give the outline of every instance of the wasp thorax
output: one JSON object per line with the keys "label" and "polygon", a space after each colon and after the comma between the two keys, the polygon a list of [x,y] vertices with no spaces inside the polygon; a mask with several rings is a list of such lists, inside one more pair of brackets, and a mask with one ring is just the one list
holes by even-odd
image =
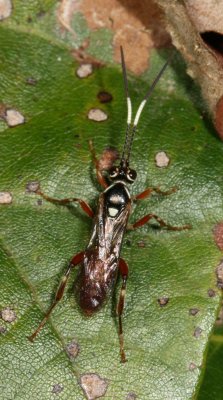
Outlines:
{"label": "wasp thorax", "polygon": [[120,165],[121,166],[115,166],[110,169],[109,173],[110,179],[115,180],[124,180],[128,182],[129,183],[133,183],[135,180],[137,176],[137,174],[135,170],[134,169],[130,169],[128,166],[124,166]]}

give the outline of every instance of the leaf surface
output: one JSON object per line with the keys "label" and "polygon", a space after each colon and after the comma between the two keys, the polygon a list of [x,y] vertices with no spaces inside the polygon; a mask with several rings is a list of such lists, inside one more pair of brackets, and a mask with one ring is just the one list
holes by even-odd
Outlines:
{"label": "leaf surface", "polygon": [[[177,192],[169,196],[155,194],[133,207],[131,223],[149,213],[155,213],[171,225],[180,226],[191,223],[193,229],[175,232],[158,229],[155,221],[136,231],[126,233],[121,256],[129,263],[129,276],[124,317],[125,346],[128,362],[122,366],[119,357],[118,329],[115,311],[121,281],[117,283],[114,293],[103,309],[89,319],[83,315],[74,296],[73,283],[79,272],[73,272],[63,299],[33,344],[26,339],[37,326],[53,299],[61,276],[73,254],[85,249],[90,237],[92,224],[76,204],[68,208],[53,205],[26,191],[27,182],[39,181],[45,194],[56,198],[81,197],[96,211],[99,191],[88,143],[92,139],[98,156],[108,146],[113,146],[121,151],[124,139],[126,120],[126,109],[120,67],[109,65],[97,69],[87,79],[79,79],[75,73],[78,66],[71,54],[68,44],[52,34],[54,2],[45,2],[46,9],[43,20],[34,22],[41,3],[32,1],[28,10],[19,2],[15,2],[14,16],[0,26],[1,102],[9,108],[18,110],[25,118],[25,123],[10,129],[2,119],[0,127],[1,158],[0,190],[12,193],[12,204],[1,205],[0,221],[1,227],[1,270],[0,297],[1,309],[8,307],[16,313],[15,322],[1,322],[1,382],[4,399],[30,399],[54,399],[56,387],[60,399],[83,399],[84,395],[79,383],[81,375],[93,372],[109,381],[104,399],[125,399],[130,392],[142,400],[190,399],[196,391],[208,341],[216,316],[220,300],[216,285],[215,269],[222,257],[213,239],[213,226],[223,218],[222,201],[223,188],[222,173],[222,145],[207,122],[201,116],[201,106],[197,107],[198,94],[193,100],[190,93],[197,90],[184,75],[181,61],[177,58],[160,81],[141,118],[131,157],[131,166],[137,170],[138,178],[131,190],[134,195],[149,187],[160,187],[163,191],[177,186]],[[164,63],[167,55],[154,53],[151,70],[139,79],[130,77],[130,89],[135,107],[139,104],[149,83]],[[108,115],[108,119],[100,123],[87,119],[90,108],[100,108]],[[157,168],[154,156],[164,150],[171,161],[167,168]],[[77,342],[80,350],[76,359],[70,359],[64,349],[73,341]],[[113,101],[102,105],[96,96],[102,89],[112,94]],[[162,308],[158,300],[165,297],[170,301]],[[33,24],[29,30],[28,16],[32,19]],[[196,315],[192,315],[192,309],[198,309]]]}

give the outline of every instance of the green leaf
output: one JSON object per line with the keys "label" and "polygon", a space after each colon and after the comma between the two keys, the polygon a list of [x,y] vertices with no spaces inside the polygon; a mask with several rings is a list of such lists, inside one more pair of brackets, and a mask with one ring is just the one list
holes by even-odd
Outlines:
{"label": "green leaf", "polygon": [[208,349],[205,367],[202,376],[201,386],[198,395],[197,400],[210,400],[214,398],[216,400],[222,400],[222,370],[223,366],[222,362],[223,350],[223,341],[222,336],[223,332],[222,321],[221,324],[216,325],[213,333],[210,339]]}
{"label": "green leaf", "polygon": [[[14,312],[15,320],[11,322],[1,321],[1,354],[0,373],[4,400],[18,399],[53,399],[58,388],[58,399],[83,399],[84,395],[79,382],[83,374],[95,373],[109,382],[104,399],[125,399],[130,392],[140,399],[190,399],[197,391],[206,349],[219,306],[220,298],[216,285],[215,269],[219,262],[221,255],[214,242],[212,230],[215,224],[223,218],[222,202],[223,186],[222,177],[222,145],[201,113],[202,104],[198,106],[199,94],[192,99],[191,93],[196,90],[182,72],[182,63],[177,57],[159,83],[142,116],[133,146],[130,165],[137,170],[138,178],[131,190],[134,195],[149,187],[160,187],[163,191],[177,186],[177,192],[169,196],[155,194],[139,203],[133,210],[131,222],[153,212],[171,225],[180,226],[191,223],[193,229],[176,232],[158,229],[155,222],[144,226],[136,231],[126,233],[121,256],[129,263],[129,276],[123,324],[127,364],[121,364],[119,355],[118,328],[115,309],[121,282],[117,283],[114,294],[100,311],[90,318],[83,315],[75,298],[73,283],[79,271],[73,271],[64,297],[33,344],[26,339],[35,329],[52,301],[61,277],[72,255],[86,248],[91,232],[92,224],[76,204],[69,208],[53,205],[26,191],[27,182],[40,181],[43,192],[55,198],[79,197],[85,200],[96,210],[99,190],[88,144],[89,139],[93,139],[96,152],[99,156],[107,146],[114,146],[121,151],[124,140],[126,121],[126,108],[120,67],[110,65],[97,69],[87,79],[79,79],[75,73],[78,66],[71,55],[69,46],[58,37],[54,37],[45,21],[53,21],[52,12],[43,16],[45,22],[33,22],[32,29],[28,29],[27,15],[35,19],[41,3],[32,1],[28,12],[21,2],[15,2],[15,15],[0,26],[1,92],[1,103],[20,112],[25,117],[25,123],[11,128],[2,120],[0,138],[1,148],[0,191],[12,193],[12,204],[1,205],[1,272],[0,301],[2,310],[8,308]],[[135,108],[140,102],[148,85],[164,63],[165,55],[154,53],[151,70],[140,79],[130,77],[130,89]],[[90,108],[100,108],[108,115],[108,119],[100,123],[87,119]],[[154,155],[163,150],[171,160],[167,168],[157,168]],[[64,349],[73,341],[77,342],[80,349],[76,359],[70,359]],[[96,96],[100,90],[105,90],[113,95],[112,103],[101,104]],[[162,308],[158,300],[165,297],[170,300]],[[54,2],[44,2],[49,10],[54,6]],[[195,316],[191,309],[199,310]],[[214,296],[210,294],[210,289],[214,289]]]}

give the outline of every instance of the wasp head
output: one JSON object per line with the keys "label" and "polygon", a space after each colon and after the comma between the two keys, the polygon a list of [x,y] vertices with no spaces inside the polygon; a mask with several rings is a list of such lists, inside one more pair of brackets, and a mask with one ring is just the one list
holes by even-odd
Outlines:
{"label": "wasp head", "polygon": [[136,170],[129,168],[129,166],[127,162],[123,163],[122,161],[119,166],[114,166],[110,169],[109,174],[110,179],[113,180],[123,180],[131,184],[132,183],[134,182],[137,176]]}

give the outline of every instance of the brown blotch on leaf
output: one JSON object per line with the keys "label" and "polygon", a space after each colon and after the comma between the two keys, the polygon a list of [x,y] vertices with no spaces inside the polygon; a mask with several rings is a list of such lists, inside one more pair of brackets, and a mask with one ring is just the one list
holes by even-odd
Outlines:
{"label": "brown blotch on leaf", "polygon": [[217,287],[221,289],[223,289],[223,261],[222,259],[219,265],[218,265],[216,269],[217,281]]}
{"label": "brown blotch on leaf", "polygon": [[157,300],[159,305],[161,306],[159,307],[163,307],[167,305],[169,301],[169,297],[166,297],[164,296],[162,297]]}
{"label": "brown blotch on leaf", "polygon": [[163,14],[159,7],[152,1],[124,0],[111,0],[105,4],[104,0],[82,0],[79,4],[79,10],[84,16],[90,29],[96,30],[109,29],[113,34],[113,45],[115,61],[120,62],[120,44],[124,47],[127,68],[136,74],[140,74],[148,68],[148,57],[153,48],[166,47],[170,42],[170,37],[165,28],[163,21]]}
{"label": "brown blotch on leaf", "polygon": [[80,351],[80,347],[78,343],[74,340],[73,341],[69,343],[66,347],[66,351],[69,357],[73,359],[76,358]]}
{"label": "brown blotch on leaf", "polygon": [[8,331],[7,330],[5,327],[1,326],[0,327],[0,334],[4,334]]}
{"label": "brown blotch on leaf", "polygon": [[113,100],[113,96],[108,92],[104,91],[100,91],[97,95],[97,97],[101,103],[108,103],[112,101]]}
{"label": "brown blotch on leaf", "polygon": [[10,323],[14,322],[17,318],[15,311],[9,307],[5,307],[7,308],[1,310],[0,315],[2,319],[6,322]]}
{"label": "brown blotch on leaf", "polygon": [[37,192],[40,188],[40,183],[37,181],[31,181],[27,183],[26,186],[26,192],[28,193]]}
{"label": "brown blotch on leaf", "polygon": [[201,336],[202,330],[200,327],[196,327],[194,331],[193,335],[195,338],[199,338]]}
{"label": "brown blotch on leaf", "polygon": [[54,394],[58,394],[62,392],[64,389],[63,385],[61,384],[54,384],[52,389],[52,393]]}
{"label": "brown blotch on leaf", "polygon": [[108,148],[104,149],[99,160],[99,170],[101,171],[105,170],[104,171],[110,170],[113,165],[115,162],[119,157],[119,153],[115,148],[111,147],[106,147]]}
{"label": "brown blotch on leaf", "polygon": [[28,85],[35,86],[37,84],[38,80],[33,77],[28,77],[26,80],[26,82]]}
{"label": "brown blotch on leaf", "polygon": [[208,292],[208,296],[211,297],[211,298],[216,296],[216,292],[212,289],[209,289]]}
{"label": "brown blotch on leaf", "polygon": [[137,395],[133,392],[129,392],[127,395],[126,400],[136,400],[137,399]]}
{"label": "brown blotch on leaf", "polygon": [[82,374],[80,380],[80,384],[88,400],[93,400],[101,397],[104,396],[107,390],[108,386],[108,382],[107,380],[102,378],[98,375],[94,373],[89,373],[87,374]]}
{"label": "brown blotch on leaf", "polygon": [[[215,242],[220,250],[223,250],[223,222],[219,222],[221,223],[216,224],[213,229],[214,238]],[[223,110],[222,111],[223,113]],[[223,139],[223,136],[222,137]]]}
{"label": "brown blotch on leaf", "polygon": [[145,241],[144,240],[140,240],[140,242],[139,240],[137,244],[139,248],[145,248],[146,244],[145,246]]}
{"label": "brown blotch on leaf", "polygon": [[189,315],[190,315],[194,316],[198,314],[199,310],[198,308],[193,308],[189,309]]}
{"label": "brown blotch on leaf", "polygon": [[196,369],[197,367],[195,363],[191,362],[189,365],[189,370],[192,371]]}

